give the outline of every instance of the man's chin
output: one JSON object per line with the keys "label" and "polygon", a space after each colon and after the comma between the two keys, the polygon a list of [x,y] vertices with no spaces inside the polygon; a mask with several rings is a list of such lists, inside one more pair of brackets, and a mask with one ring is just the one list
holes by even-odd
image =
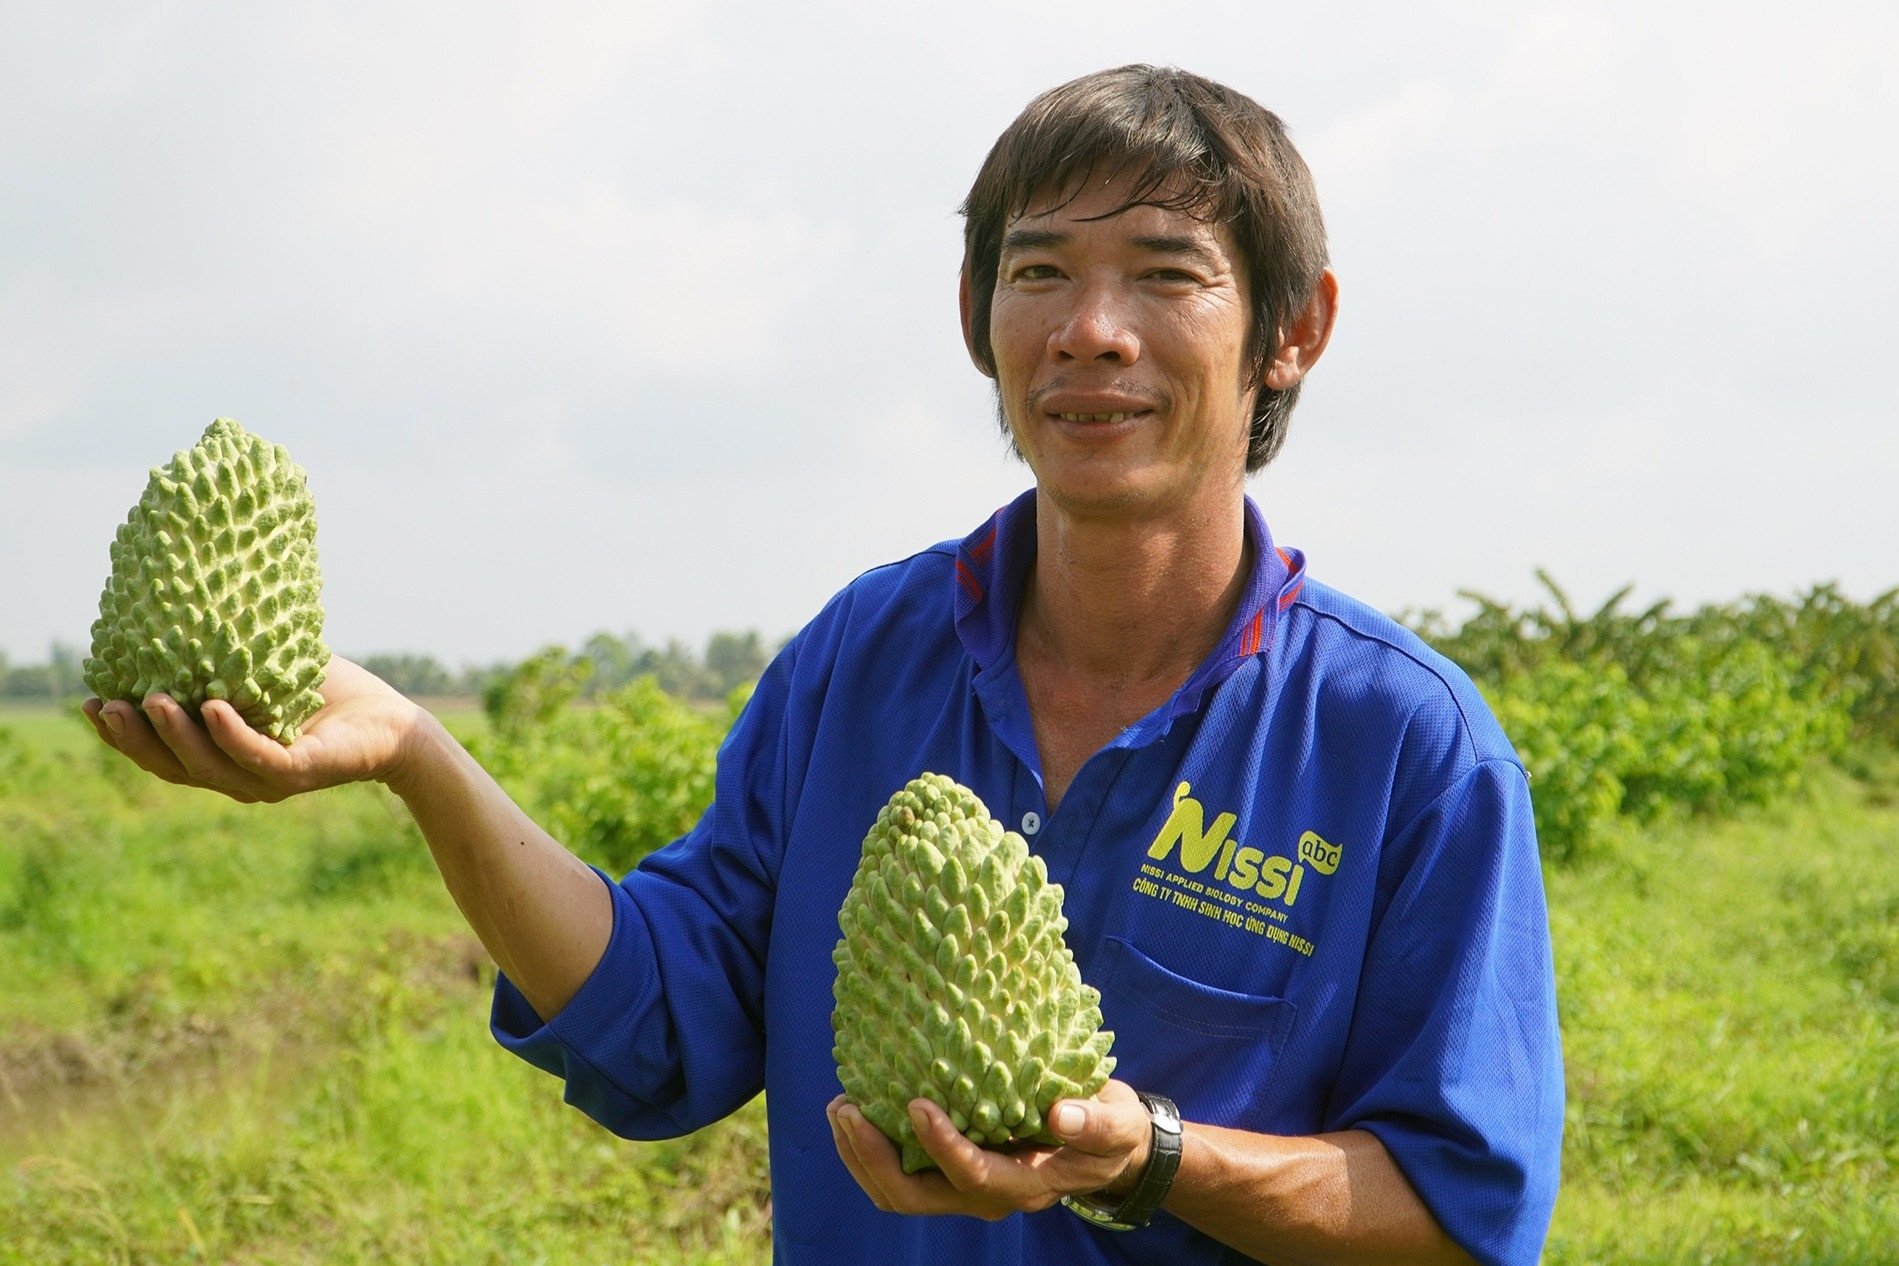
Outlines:
{"label": "man's chin", "polygon": [[1176,501],[1151,486],[1152,482],[1122,473],[1112,478],[1037,477],[1038,500],[1072,519],[1132,521],[1159,517]]}

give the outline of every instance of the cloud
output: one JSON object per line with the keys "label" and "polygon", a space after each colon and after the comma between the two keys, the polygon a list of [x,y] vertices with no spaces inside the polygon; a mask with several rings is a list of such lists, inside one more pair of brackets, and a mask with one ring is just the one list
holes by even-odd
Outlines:
{"label": "cloud", "polygon": [[1593,94],[1610,64],[1616,41],[1614,23],[1599,5],[1563,4],[1532,9],[1517,20],[1491,80],[1478,94],[1496,109],[1519,108],[1503,115],[1501,121],[1519,123],[1526,117],[1522,107],[1534,102],[1546,108]]}
{"label": "cloud", "polygon": [[54,421],[69,405],[74,387],[63,369],[53,361],[42,337],[0,318],[0,385],[0,442]]}

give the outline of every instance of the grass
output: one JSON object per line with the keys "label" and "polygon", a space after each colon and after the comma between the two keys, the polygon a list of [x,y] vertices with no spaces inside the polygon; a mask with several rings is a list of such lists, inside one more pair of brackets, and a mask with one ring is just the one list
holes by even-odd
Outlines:
{"label": "grass", "polygon": [[[760,1104],[697,1136],[658,1145],[620,1142],[560,1103],[557,1083],[499,1051],[484,1031],[490,967],[461,924],[405,815],[376,788],[347,788],[271,807],[242,806],[159,784],[122,767],[71,718],[9,712],[0,724],[0,1168],[0,1262],[762,1262],[769,1257],[769,1197]],[[1547,1254],[1549,1263],[1837,1263],[1889,1260],[1899,1229],[1899,877],[1899,758],[1860,752],[1853,775],[1822,769],[1806,799],[1722,823],[1688,823],[1629,840],[1611,857],[1548,876],[1570,1086],[1564,1185]]]}
{"label": "grass", "polygon": [[75,703],[69,706],[10,701],[0,701],[0,728],[11,732],[18,741],[44,755],[69,754],[86,750],[89,744],[97,742]]}
{"label": "grass", "polygon": [[13,1182],[0,1188],[0,1262],[191,1260],[328,1263],[641,1261],[740,1265],[768,1257],[762,1173],[763,1116],[756,1106],[693,1138],[631,1149],[562,1105],[553,1081],[499,1052],[485,1035],[482,999],[466,993],[447,1006],[394,992],[366,999],[333,1049],[314,1050],[270,1044],[223,1051],[201,1084],[154,1104],[136,1082],[124,1087],[121,1100],[58,1123],[44,1143],[13,1162]]}
{"label": "grass", "polygon": [[1621,1261],[1702,1263],[1857,1262],[1880,1260],[1899,1242],[1899,1202],[1891,1199],[1899,1157],[1899,872],[1890,861],[1899,836],[1889,763],[1869,782],[1822,770],[1815,791],[1802,801],[1719,824],[1688,825],[1630,842],[1616,862],[1551,875],[1550,893],[1569,1088],[1564,1184],[1548,1255],[1550,1263]]}
{"label": "grass", "polygon": [[761,1105],[686,1140],[635,1146],[616,1140],[561,1103],[558,1083],[502,1052],[485,1033],[492,967],[463,927],[406,815],[379,788],[344,788],[276,806],[244,806],[144,779],[79,730],[86,743],[42,742],[53,721],[23,740],[11,716],[0,731],[0,987],[0,1263],[179,1261],[314,1262],[501,1262],[631,1260],[738,1266],[770,1257]]}

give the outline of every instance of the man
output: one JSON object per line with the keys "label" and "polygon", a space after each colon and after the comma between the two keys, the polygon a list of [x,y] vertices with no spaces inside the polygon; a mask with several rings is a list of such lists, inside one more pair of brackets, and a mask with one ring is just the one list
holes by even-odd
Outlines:
{"label": "man", "polygon": [[[715,802],[697,828],[620,882],[586,868],[532,824],[435,722],[350,664],[334,664],[323,711],[289,750],[252,735],[223,704],[206,704],[202,730],[167,699],[89,707],[105,738],[159,775],[261,800],[351,778],[382,778],[413,810],[454,897],[503,970],[492,1018],[500,1042],[567,1080],[568,1099],[629,1138],[698,1129],[767,1089],[777,1255],[788,1262],[1535,1261],[1554,1199],[1562,1099],[1547,928],[1523,771],[1467,679],[1392,622],[1308,579],[1302,555],[1276,547],[1243,482],[1277,450],[1299,382],[1327,347],[1338,296],[1309,179],[1276,118],[1232,90],[1180,72],[1130,66],[1069,83],[1036,100],[996,144],[970,196],[961,300],[966,341],[1036,486],[964,539],[864,574],[776,658],[721,752]],[[1119,1080],[1049,1113],[1063,1147],[986,1151],[962,1139],[933,1104],[912,1104],[913,1123],[941,1170],[904,1176],[891,1144],[838,1094],[829,1027],[836,919],[865,830],[890,792],[924,770],[952,775],[1025,836],[1066,891],[1067,938],[1116,1038]]]}

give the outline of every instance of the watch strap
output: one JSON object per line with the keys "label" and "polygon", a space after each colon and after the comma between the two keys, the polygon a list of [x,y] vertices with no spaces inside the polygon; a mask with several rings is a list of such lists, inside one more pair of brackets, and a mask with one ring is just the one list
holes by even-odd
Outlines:
{"label": "watch strap", "polygon": [[1109,1205],[1098,1195],[1064,1196],[1061,1202],[1073,1212],[1098,1226],[1115,1231],[1133,1230],[1146,1225],[1168,1194],[1179,1166],[1182,1148],[1182,1123],[1175,1103],[1163,1096],[1137,1091],[1139,1098],[1149,1112],[1153,1131],[1149,1156],[1135,1187],[1116,1204]]}

